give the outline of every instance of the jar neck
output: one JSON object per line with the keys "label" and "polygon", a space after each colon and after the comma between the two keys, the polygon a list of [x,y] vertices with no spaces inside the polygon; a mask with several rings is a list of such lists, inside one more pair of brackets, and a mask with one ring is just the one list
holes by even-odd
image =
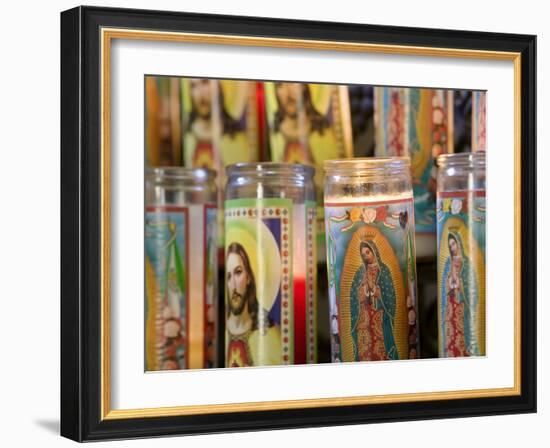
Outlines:
{"label": "jar neck", "polygon": [[329,160],[324,162],[324,168],[326,175],[332,178],[341,178],[383,182],[385,179],[390,180],[399,177],[410,177],[410,159],[407,157],[371,157],[369,158],[361,158],[334,160]]}

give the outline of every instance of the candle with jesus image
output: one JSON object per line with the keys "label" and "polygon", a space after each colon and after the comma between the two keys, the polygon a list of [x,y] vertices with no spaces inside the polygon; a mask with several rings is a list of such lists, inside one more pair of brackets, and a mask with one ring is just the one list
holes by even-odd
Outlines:
{"label": "candle with jesus image", "polygon": [[243,367],[269,365],[314,363],[316,359],[316,276],[315,229],[316,216],[315,193],[313,182],[313,168],[298,164],[255,163],[230,165],[227,169],[228,182],[226,189],[225,214],[225,247],[226,337],[225,341],[226,367]]}
{"label": "candle with jesus image", "polygon": [[419,357],[414,229],[414,207],[408,158],[367,158],[329,161],[325,162],[325,213],[332,357],[332,362],[368,361],[410,359]]}

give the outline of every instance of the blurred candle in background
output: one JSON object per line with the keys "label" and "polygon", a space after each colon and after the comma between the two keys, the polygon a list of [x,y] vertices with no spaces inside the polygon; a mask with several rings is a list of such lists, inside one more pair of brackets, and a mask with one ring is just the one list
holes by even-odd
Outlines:
{"label": "blurred candle in background", "polygon": [[486,101],[487,91],[474,91],[472,94],[472,142],[471,144],[472,152],[482,151],[486,151]]}
{"label": "blurred candle in background", "polygon": [[169,77],[145,76],[145,97],[146,107],[145,111],[146,131],[145,158],[147,167],[168,166],[182,166],[181,116],[180,101],[180,84],[178,78]]}
{"label": "blurred candle in background", "polygon": [[270,158],[273,162],[298,163],[315,167],[314,183],[317,191],[318,206],[317,213],[318,261],[324,261],[325,248],[322,195],[323,183],[323,162],[328,159],[353,157],[353,141],[348,91],[348,87],[329,84],[316,84],[297,82],[264,82],[266,123],[269,137]]}

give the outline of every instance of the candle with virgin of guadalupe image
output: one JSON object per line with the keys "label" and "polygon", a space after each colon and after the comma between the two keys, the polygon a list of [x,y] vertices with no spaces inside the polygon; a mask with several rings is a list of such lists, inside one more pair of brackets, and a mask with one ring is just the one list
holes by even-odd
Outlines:
{"label": "candle with virgin of guadalupe image", "polygon": [[322,196],[323,182],[323,162],[328,159],[353,157],[353,150],[351,121],[347,86],[341,86],[330,84],[317,84],[297,82],[265,82],[264,89],[270,151],[270,160],[274,162],[305,164],[315,168],[314,183],[318,199],[317,218],[317,233],[320,262],[324,256],[324,226]]}
{"label": "candle with virgin of guadalupe image", "polygon": [[471,153],[462,153],[443,155],[438,158],[437,228],[438,238],[438,341],[440,357],[485,356],[485,236],[486,218],[485,189],[485,151]]}
{"label": "candle with virgin of guadalupe image", "polygon": [[368,361],[410,359],[419,358],[418,312],[416,286],[416,270],[414,232],[414,210],[409,159],[393,157],[325,161],[325,213],[332,357],[332,362]]}

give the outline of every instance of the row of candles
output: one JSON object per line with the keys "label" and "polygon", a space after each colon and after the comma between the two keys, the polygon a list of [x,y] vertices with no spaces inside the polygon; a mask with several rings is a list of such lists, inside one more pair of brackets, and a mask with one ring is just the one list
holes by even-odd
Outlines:
{"label": "row of candles", "polygon": [[[215,171],[178,167],[149,169],[146,181],[145,246],[146,254],[146,370],[161,370],[217,367],[218,351],[223,350],[226,367],[317,363],[317,328],[320,323],[330,328],[332,362],[414,359],[420,356],[416,261],[415,202],[409,157],[331,159],[324,163],[324,208],[317,207],[313,167],[299,164],[271,163],[243,163],[228,166],[223,211],[225,344],[218,344],[218,214]],[[440,357],[484,356],[485,348],[485,153],[444,154],[438,157],[437,194],[436,203],[437,241],[438,337]],[[317,275],[328,275],[329,321],[317,323]],[[327,272],[318,271],[317,224],[320,209],[323,214]]]}

